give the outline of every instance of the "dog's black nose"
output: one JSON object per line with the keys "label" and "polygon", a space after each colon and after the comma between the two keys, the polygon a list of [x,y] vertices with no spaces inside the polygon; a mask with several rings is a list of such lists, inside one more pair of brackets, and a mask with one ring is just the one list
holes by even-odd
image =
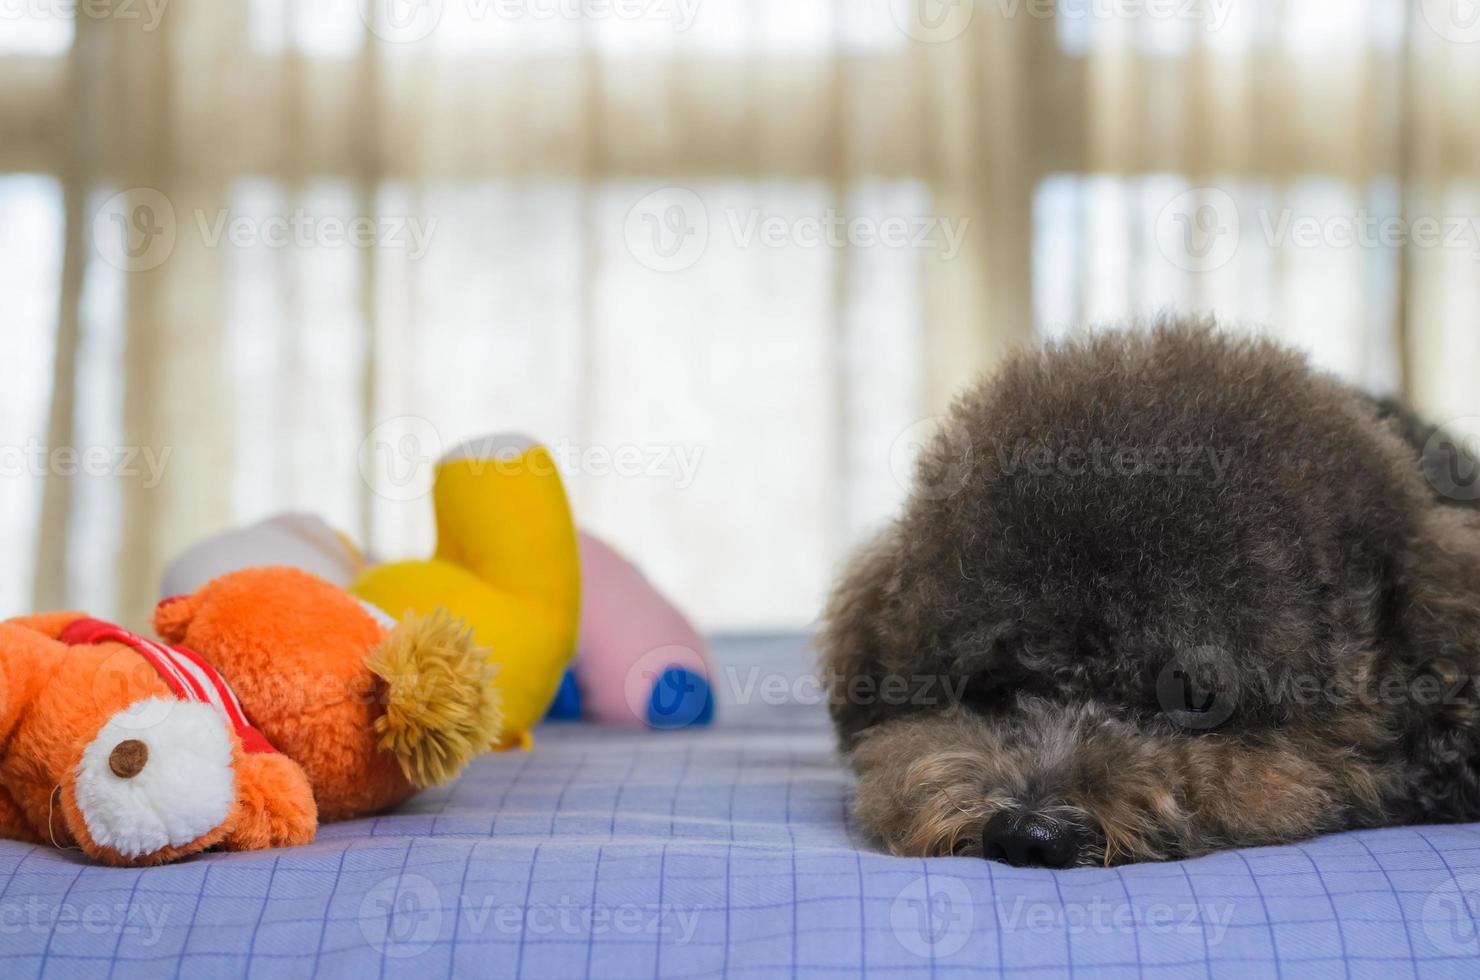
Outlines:
{"label": "dog's black nose", "polygon": [[997,812],[986,821],[983,828],[982,853],[985,858],[1023,867],[1067,868],[1074,864],[1079,855],[1079,837],[1071,825],[1036,814]]}

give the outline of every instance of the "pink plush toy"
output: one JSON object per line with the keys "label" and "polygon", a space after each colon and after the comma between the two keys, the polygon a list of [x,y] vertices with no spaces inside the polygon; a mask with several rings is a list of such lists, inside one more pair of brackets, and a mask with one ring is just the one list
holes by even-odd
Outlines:
{"label": "pink plush toy", "polygon": [[714,701],[708,647],[688,619],[661,594],[633,564],[604,542],[582,531],[579,538],[583,588],[579,651],[548,716],[555,719],[588,718],[610,724],[643,725],[657,729],[672,729],[709,724],[714,716]]}

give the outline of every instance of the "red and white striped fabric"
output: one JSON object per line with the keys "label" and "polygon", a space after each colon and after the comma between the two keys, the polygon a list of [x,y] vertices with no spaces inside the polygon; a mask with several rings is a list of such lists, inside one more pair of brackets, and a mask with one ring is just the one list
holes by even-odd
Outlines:
{"label": "red and white striped fabric", "polygon": [[93,619],[81,619],[69,625],[59,639],[67,645],[92,645],[104,642],[117,642],[129,647],[150,663],[174,693],[183,700],[206,703],[217,709],[236,731],[245,751],[252,753],[269,753],[277,751],[261,731],[252,726],[234,692],[219,672],[195,652],[153,641],[112,624]]}

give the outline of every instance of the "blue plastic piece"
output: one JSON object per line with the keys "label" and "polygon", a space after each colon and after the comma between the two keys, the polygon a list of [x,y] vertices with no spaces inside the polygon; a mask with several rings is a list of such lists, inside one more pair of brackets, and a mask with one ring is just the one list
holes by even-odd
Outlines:
{"label": "blue plastic piece", "polygon": [[669,667],[657,678],[650,696],[647,713],[649,727],[669,730],[708,725],[714,718],[714,698],[709,684],[703,676],[679,667]]}
{"label": "blue plastic piece", "polygon": [[581,718],[581,696],[574,672],[568,669],[564,675],[553,702],[547,714],[547,720],[556,721],[575,721]]}

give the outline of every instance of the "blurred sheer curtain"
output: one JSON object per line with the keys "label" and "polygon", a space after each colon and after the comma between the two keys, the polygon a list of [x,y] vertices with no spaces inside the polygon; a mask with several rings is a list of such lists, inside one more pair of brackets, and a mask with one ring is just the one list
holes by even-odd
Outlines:
{"label": "blurred sheer curtain", "polygon": [[[13,559],[0,569],[0,612],[71,604],[137,622],[152,605],[162,564],[199,536],[285,509],[314,510],[388,557],[429,550],[433,517],[394,470],[478,433],[522,428],[561,446],[580,519],[630,551],[710,628],[791,627],[811,619],[838,556],[898,504],[912,446],[958,387],[1016,342],[1164,309],[1217,312],[1237,329],[1264,327],[1369,388],[1405,392],[1439,418],[1480,415],[1480,239],[1472,223],[1480,208],[1480,12],[1464,0],[1121,0],[536,0],[131,0],[71,9],[37,0],[0,18],[0,322],[4,323],[0,520]],[[1417,240],[1420,217],[1440,223],[1439,241]]]}

